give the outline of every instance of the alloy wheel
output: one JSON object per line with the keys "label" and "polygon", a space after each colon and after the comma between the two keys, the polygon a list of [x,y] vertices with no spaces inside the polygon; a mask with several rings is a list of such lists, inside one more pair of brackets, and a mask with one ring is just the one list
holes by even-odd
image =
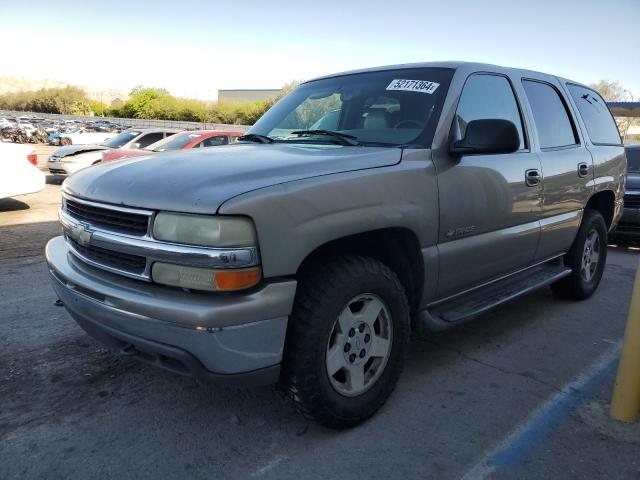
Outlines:
{"label": "alloy wheel", "polygon": [[593,278],[598,267],[600,256],[600,244],[598,232],[594,229],[589,231],[589,232],[585,241],[581,263],[581,270],[580,272],[583,279],[588,282]]}
{"label": "alloy wheel", "polygon": [[326,370],[333,388],[342,395],[349,397],[361,395],[372,387],[382,374],[390,356],[393,338],[393,326],[389,309],[379,297],[373,294],[363,294],[355,297],[349,301],[334,323],[326,350]]}

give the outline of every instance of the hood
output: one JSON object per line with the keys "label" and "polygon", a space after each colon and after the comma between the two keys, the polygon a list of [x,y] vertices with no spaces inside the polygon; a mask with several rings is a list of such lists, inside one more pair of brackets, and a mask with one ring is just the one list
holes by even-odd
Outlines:
{"label": "hood", "polygon": [[94,151],[106,150],[109,148],[104,146],[98,145],[74,145],[64,146],[55,150],[52,155],[52,156],[61,158],[72,155]]}
{"label": "hood", "polygon": [[631,173],[630,171],[627,175],[626,180],[626,189],[629,190],[640,190],[640,173]]}
{"label": "hood", "polygon": [[86,199],[113,204],[151,209],[195,213],[215,213],[224,201],[245,192],[277,184],[323,175],[393,165],[401,161],[402,150],[397,148],[296,144],[247,144],[243,143],[220,147],[177,151],[101,164],[78,172],[67,179],[63,185],[65,192]]}

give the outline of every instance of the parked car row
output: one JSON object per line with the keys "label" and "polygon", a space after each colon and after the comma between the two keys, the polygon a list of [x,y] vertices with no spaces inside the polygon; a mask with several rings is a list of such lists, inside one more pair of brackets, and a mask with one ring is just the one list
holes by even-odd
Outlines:
{"label": "parked car row", "polygon": [[195,131],[183,131],[167,128],[130,128],[106,140],[90,144],[78,145],[68,145],[55,150],[48,160],[47,165],[50,173],[57,175],[68,175],[101,162],[154,154],[173,150],[197,148],[226,145],[235,142],[244,132],[238,131],[203,130]]}
{"label": "parked car row", "polygon": [[27,116],[14,118],[10,117],[0,117],[0,131],[2,140],[17,143],[47,143],[53,145],[66,145],[101,142],[121,132],[125,127],[107,120],[86,121],[74,120],[54,120]]}

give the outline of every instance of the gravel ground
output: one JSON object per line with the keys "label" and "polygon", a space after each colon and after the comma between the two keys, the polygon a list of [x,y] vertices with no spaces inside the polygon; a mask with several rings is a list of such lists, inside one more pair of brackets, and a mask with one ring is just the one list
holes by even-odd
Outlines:
{"label": "gravel ground", "polygon": [[[614,348],[622,338],[638,251],[637,247],[610,247],[608,265],[599,291],[588,301],[577,303],[556,300],[546,288],[500,308],[473,323],[412,344],[410,359],[396,391],[378,415],[358,428],[340,432],[326,430],[295,414],[273,388],[243,389],[197,385],[192,381],[113,354],[86,335],[61,308],[56,307],[42,253],[46,241],[60,232],[56,220],[60,179],[51,176],[44,192],[0,201],[0,479],[142,478],[266,478],[319,479],[460,478],[543,404],[587,369],[599,355]],[[609,368],[584,391],[581,403],[562,407],[550,426],[519,450],[514,460],[492,471],[491,478],[640,478],[640,432],[637,427],[612,423],[605,416],[615,369]],[[40,148],[41,165],[48,153]]]}

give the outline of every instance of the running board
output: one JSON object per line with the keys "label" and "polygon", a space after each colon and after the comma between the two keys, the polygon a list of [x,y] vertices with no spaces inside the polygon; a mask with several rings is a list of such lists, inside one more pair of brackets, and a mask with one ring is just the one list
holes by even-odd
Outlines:
{"label": "running board", "polygon": [[439,331],[467,322],[488,311],[519,296],[555,282],[571,274],[571,269],[562,264],[560,260],[555,260],[529,269],[455,297],[434,304],[426,310],[418,313],[418,330]]}

